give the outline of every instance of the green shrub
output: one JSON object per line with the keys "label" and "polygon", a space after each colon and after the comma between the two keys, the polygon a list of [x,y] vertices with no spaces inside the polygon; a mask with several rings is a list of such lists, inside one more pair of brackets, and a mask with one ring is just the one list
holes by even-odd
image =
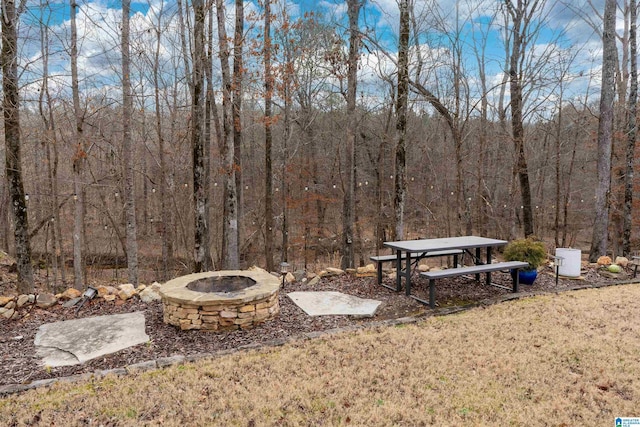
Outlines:
{"label": "green shrub", "polygon": [[505,248],[503,254],[506,261],[520,261],[529,263],[529,270],[537,269],[537,268],[547,261],[547,253],[543,242],[530,237],[525,239],[519,239],[509,242]]}

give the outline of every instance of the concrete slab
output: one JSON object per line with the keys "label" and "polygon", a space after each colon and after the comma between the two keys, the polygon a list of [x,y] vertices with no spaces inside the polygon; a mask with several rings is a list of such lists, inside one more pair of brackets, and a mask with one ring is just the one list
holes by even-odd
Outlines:
{"label": "concrete slab", "polygon": [[318,292],[294,292],[287,294],[291,300],[310,316],[331,315],[349,315],[373,317],[381,301],[370,299],[365,299],[337,292],[329,291],[320,291]]}
{"label": "concrete slab", "polygon": [[52,323],[41,325],[36,335],[34,342],[37,354],[42,357],[44,365],[52,367],[76,365],[98,357],[113,353],[129,347],[147,342],[149,338],[145,331],[145,320],[143,312],[130,313],[92,317]]}

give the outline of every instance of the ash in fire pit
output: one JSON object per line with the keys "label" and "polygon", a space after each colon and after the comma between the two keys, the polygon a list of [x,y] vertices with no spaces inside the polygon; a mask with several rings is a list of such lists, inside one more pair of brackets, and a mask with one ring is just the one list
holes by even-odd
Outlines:
{"label": "ash in fire pit", "polygon": [[190,282],[186,287],[190,290],[197,292],[212,293],[227,293],[240,291],[255,285],[257,281],[245,276],[221,276],[217,277],[210,277]]}

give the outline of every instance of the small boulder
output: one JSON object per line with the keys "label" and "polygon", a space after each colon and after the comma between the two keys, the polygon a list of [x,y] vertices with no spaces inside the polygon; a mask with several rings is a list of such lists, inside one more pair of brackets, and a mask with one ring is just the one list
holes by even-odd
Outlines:
{"label": "small boulder", "polygon": [[60,296],[61,299],[69,300],[72,299],[77,298],[82,296],[82,292],[74,288],[69,288],[63,292]]}
{"label": "small boulder", "polygon": [[16,303],[17,308],[20,308],[33,301],[30,297],[30,295],[27,295],[23,294],[18,296]]}
{"label": "small boulder", "polygon": [[327,277],[341,275],[345,274],[344,270],[337,268],[329,267],[321,272],[320,271],[320,276]]}
{"label": "small boulder", "polygon": [[430,267],[428,265],[424,264],[420,264],[418,267],[418,270],[421,272],[426,272],[430,271]]}
{"label": "small boulder", "polygon": [[147,287],[140,292],[139,295],[140,298],[143,302],[148,303],[155,301],[161,300],[161,297],[158,292],[151,287]]}
{"label": "small boulder", "polygon": [[612,264],[612,259],[608,256],[600,256],[597,260],[597,264],[600,266],[607,266],[611,264]]}
{"label": "small boulder", "polygon": [[49,308],[57,304],[57,300],[53,294],[49,293],[45,293],[37,295],[36,300],[36,307],[44,309]]}
{"label": "small boulder", "polygon": [[97,296],[100,297],[105,298],[103,297],[112,293],[112,290],[116,290],[114,288],[101,285],[96,288],[97,292]]}
{"label": "small boulder", "polygon": [[117,294],[120,299],[123,300],[127,300],[134,296],[137,292],[132,284],[122,284],[118,286],[119,290]]}
{"label": "small boulder", "polygon": [[288,272],[285,277],[285,282],[289,284],[296,282],[296,277],[290,272]]}
{"label": "small boulder", "polygon": [[0,296],[0,307],[3,307],[8,303],[13,300],[14,300],[14,297],[10,297]]}
{"label": "small boulder", "polygon": [[320,282],[321,278],[319,275],[315,275],[307,284],[307,286],[314,286],[318,283]]}
{"label": "small boulder", "polygon": [[373,262],[365,266],[359,267],[356,270],[356,274],[361,275],[377,274],[377,270]]}
{"label": "small boulder", "polygon": [[629,259],[625,257],[619,256],[615,258],[615,260],[614,264],[621,266],[622,268],[626,268],[627,267],[629,263]]}
{"label": "small boulder", "polygon": [[114,301],[116,299],[116,295],[110,294],[106,295],[102,298],[106,301]]}
{"label": "small boulder", "polygon": [[0,317],[4,318],[5,319],[12,319],[15,313],[15,309],[11,308],[12,309],[8,309],[5,307],[1,308],[0,309]]}

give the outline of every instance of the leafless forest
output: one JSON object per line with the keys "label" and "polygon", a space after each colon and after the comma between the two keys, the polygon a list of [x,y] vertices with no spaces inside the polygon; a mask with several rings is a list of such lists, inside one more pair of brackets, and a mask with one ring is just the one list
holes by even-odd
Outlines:
{"label": "leafless forest", "polygon": [[[603,7],[587,2],[581,7],[536,0],[492,2],[458,2],[449,9],[441,3],[398,0],[395,10],[384,10],[374,3],[346,0],[342,14],[325,11],[294,13],[279,1],[205,0],[151,4],[130,14],[128,0],[112,10],[114,21],[92,21],[91,3],[18,5],[2,0],[4,139],[0,157],[5,161],[0,182],[0,248],[20,258],[26,241],[33,266],[48,270],[54,286],[90,280],[95,268],[120,266],[132,280],[163,280],[175,272],[257,265],[274,270],[283,259],[299,268],[330,264],[347,267],[365,264],[385,240],[475,234],[506,239],[533,234],[558,247],[591,247],[597,204],[606,203],[608,250],[619,255],[635,249],[637,208],[632,197],[635,150],[635,2],[618,1],[617,19],[625,24],[616,36],[614,62],[602,62],[603,30]],[[599,127],[602,71],[606,63],[615,79],[607,201],[598,200],[601,131]],[[560,7],[567,19],[561,32],[552,20]],[[585,66],[578,55],[588,50],[598,63]],[[12,81],[20,94],[19,104],[9,96]],[[17,238],[26,223],[26,238]],[[6,121],[18,113],[20,122]]]}

